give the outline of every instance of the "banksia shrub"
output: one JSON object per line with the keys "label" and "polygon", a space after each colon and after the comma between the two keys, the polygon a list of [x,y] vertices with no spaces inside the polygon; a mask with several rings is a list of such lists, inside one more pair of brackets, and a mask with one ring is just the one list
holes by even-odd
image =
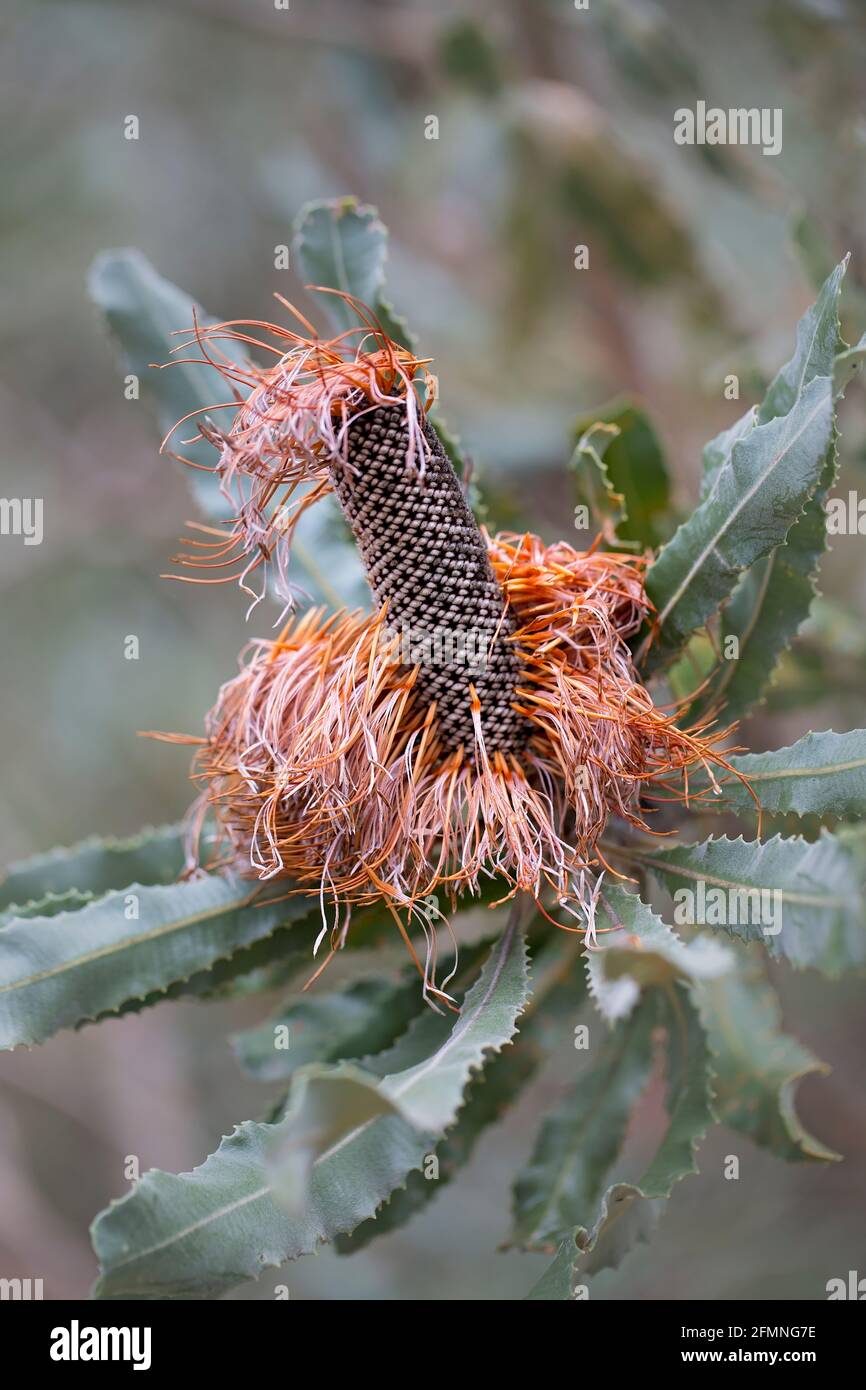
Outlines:
{"label": "banksia shrub", "polygon": [[[790,646],[810,611],[837,469],[837,402],[865,353],[840,337],[841,264],[801,322],[794,352],[759,402],[705,448],[699,498],[687,516],[665,513],[661,548],[637,468],[614,474],[607,450],[628,451],[637,407],[582,419],[571,465],[580,544],[491,525],[439,408],[432,367],[383,298],[385,231],[373,211],[347,200],[302,211],[294,255],[332,317],[330,338],[284,303],[285,323],[213,323],[134,253],[107,253],[93,268],[92,289],[135,372],[149,374],[171,450],[188,464],[206,519],[193,525],[175,577],[204,586],[203,604],[237,580],[248,605],[275,605],[274,637],[251,640],[198,730],[156,736],[193,746],[194,806],[184,823],[126,841],[92,841],[11,867],[4,882],[0,958],[3,1045],[39,1043],[58,1030],[179,998],[281,992],[278,1013],[233,1039],[239,1061],[251,1078],[284,1083],[268,1120],[243,1122],[190,1174],[148,1173],[94,1222],[99,1298],[209,1297],[331,1241],[346,1256],[410,1219],[447,1185],[482,1134],[529,1086],[551,1048],[587,1053],[515,1180],[510,1244],[551,1257],[529,1299],[572,1299],[648,1230],[717,1120],[788,1161],[828,1162],[837,1156],[802,1127],[793,1098],[797,1079],[823,1065],[781,1029],[767,959],[838,976],[866,962],[862,883],[866,731],[812,733],[775,752],[745,752],[738,721],[769,692],[780,660],[798,678]],[[663,1066],[667,1123],[654,1155],[627,1180],[630,1117]],[[333,983],[324,969],[339,951],[349,967],[359,946],[382,967]],[[166,321],[185,329],[179,345],[162,337]],[[703,838],[706,817],[721,816],[722,833]],[[189,394],[178,428],[178,381]]]}

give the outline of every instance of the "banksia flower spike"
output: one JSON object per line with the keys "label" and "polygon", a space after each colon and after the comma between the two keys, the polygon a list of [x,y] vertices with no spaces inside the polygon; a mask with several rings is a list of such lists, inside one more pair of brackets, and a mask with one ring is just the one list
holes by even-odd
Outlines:
{"label": "banksia flower spike", "polygon": [[[435,894],[451,901],[498,878],[504,898],[522,892],[565,913],[573,929],[593,935],[595,901],[605,864],[598,841],[611,815],[644,830],[646,800],[687,784],[689,769],[712,767],[714,739],[683,730],[654,704],[638,678],[628,643],[647,618],[643,557],[545,544],[533,534],[489,534],[479,526],[427,413],[436,391],[429,364],[391,341],[366,309],[354,301],[362,326],[328,342],[264,324],[225,324],[196,332],[204,356],[247,392],[225,433],[207,424],[223,489],[237,500],[236,525],[199,546],[198,562],[228,571],[248,589],[254,572],[271,570],[287,605],[293,601],[288,568],[292,532],[300,514],[329,492],[335,494],[357,542],[374,601],[373,613],[309,611],[291,616],[274,641],[253,641],[236,676],[222,687],[195,758],[194,775],[203,785],[195,823],[213,808],[223,858],[254,879],[291,879],[295,890],[319,894],[334,948],[345,942],[352,906],[384,901],[401,922],[421,922],[429,941]],[[269,347],[277,359],[266,371],[227,362],[213,345],[226,340]],[[436,994],[435,969],[429,956],[424,981]]]}

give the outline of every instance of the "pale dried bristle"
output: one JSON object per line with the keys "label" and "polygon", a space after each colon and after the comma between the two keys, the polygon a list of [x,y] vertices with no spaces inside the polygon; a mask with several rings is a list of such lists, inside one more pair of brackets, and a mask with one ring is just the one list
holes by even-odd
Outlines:
{"label": "pale dried bristle", "polygon": [[[489,751],[516,752],[525,744],[530,728],[513,707],[521,667],[511,639],[515,624],[490,563],[485,541],[464,496],[462,487],[434,429],[425,418],[423,425],[427,454],[423,474],[406,466],[408,429],[405,409],[380,406],[356,415],[349,426],[346,463],[339,459],[330,468],[334,490],[353,531],[374,597],[387,607],[388,622],[394,632],[408,632],[421,656],[415,690],[418,700],[435,703],[438,735],[443,752],[474,748],[470,685],[477,691],[484,737]],[[476,666],[466,661],[466,650],[482,654]]]}

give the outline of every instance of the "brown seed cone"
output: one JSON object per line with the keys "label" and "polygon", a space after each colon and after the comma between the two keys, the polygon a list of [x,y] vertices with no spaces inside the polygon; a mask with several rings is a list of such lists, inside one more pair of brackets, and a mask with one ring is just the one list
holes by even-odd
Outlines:
{"label": "brown seed cone", "polygon": [[[406,466],[408,427],[404,409],[382,405],[357,416],[348,429],[348,466],[337,462],[330,468],[334,489],[355,536],[375,599],[388,605],[388,622],[412,650],[411,660],[421,662],[416,689],[422,701],[435,702],[438,733],[444,752],[474,746],[469,687],[473,684],[480,699],[482,727],[488,752],[518,752],[530,734],[526,721],[512,707],[521,669],[511,638],[515,625],[492,569],[486,545],[453,468],[433,427],[425,419],[423,429],[429,452],[423,475]],[[476,665],[466,658],[466,649],[482,657]]]}

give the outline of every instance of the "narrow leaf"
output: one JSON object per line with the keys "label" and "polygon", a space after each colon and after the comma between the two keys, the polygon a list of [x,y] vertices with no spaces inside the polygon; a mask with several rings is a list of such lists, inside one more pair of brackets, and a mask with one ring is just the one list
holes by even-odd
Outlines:
{"label": "narrow leaf", "polygon": [[[216,368],[195,360],[201,354],[192,336],[195,321],[206,325],[215,321],[187,295],[160,275],[139,251],[104,251],[93,264],[89,284],[91,296],[104,314],[122,350],[125,370],[139,377],[146,393],[156,400],[161,434],[166,436],[182,418],[187,422],[173,435],[170,450],[196,466],[184,470],[198,505],[209,518],[225,521],[237,512],[237,504],[223,497],[214,468],[215,452],[205,439],[195,439],[199,423],[210,416],[221,428],[229,425],[236,407],[230,388]],[[363,606],[369,602],[369,592],[356,551],[343,527],[338,507],[331,499],[325,499],[302,516],[293,539],[293,555],[307,589],[333,606]]]}
{"label": "narrow leaf", "polygon": [[673,654],[695,629],[703,625],[732,591],[739,574],[782,542],[817,487],[830,438],[833,414],[830,377],[819,377],[808,383],[787,415],[758,426],[733,446],[730,460],[719,470],[710,493],[662,550],[647,576],[647,591],[657,609],[656,628],[661,654]]}
{"label": "narrow leaf", "polygon": [[10,866],[0,881],[0,910],[14,904],[20,906],[47,893],[61,894],[73,889],[98,896],[108,891],[121,889],[133,882],[143,884],[170,883],[177,879],[185,862],[180,826],[167,826],[156,829],[147,829],[134,837],[125,840],[94,837],[73,846],[35,855]]}
{"label": "narrow leaf", "polygon": [[[731,765],[746,777],[764,809],[775,814],[857,817],[866,815],[866,730],[854,730],[847,733],[829,731],[807,734],[792,745],[774,751],[730,757]],[[705,804],[713,809],[751,811],[755,805],[746,786],[738,780],[728,777],[720,780],[723,795],[706,798]]]}
{"label": "narrow leaf", "polygon": [[746,941],[761,940],[771,955],[786,959],[798,967],[813,967],[832,977],[866,964],[866,922],[860,877],[854,858],[840,840],[824,831],[816,842],[778,836],[766,842],[713,838],[701,843],[626,852],[628,862],[653,871],[672,892],[676,905],[675,920],[714,927]]}
{"label": "narrow leaf", "polygon": [[[726,719],[739,719],[760,699],[773,679],[778,662],[808,617],[817,591],[818,568],[826,548],[826,521],[824,504],[837,475],[836,428],[832,428],[816,491],[788,532],[785,542],[741,576],[730,603],[722,610],[720,646],[726,657],[706,692],[702,707],[724,703]],[[804,387],[817,377],[833,377],[833,395],[840,395],[845,383],[837,368],[842,344],[839,319],[839,300],[845,262],[829,275],[816,302],[799,321],[795,353],[771,384],[758,411],[751,413],[705,449],[703,498],[710,490],[736,439],[750,432],[752,414],[762,424],[789,412]]]}
{"label": "narrow leaf", "polygon": [[737,970],[721,979],[701,982],[693,991],[711,1047],[715,1102],[718,1119],[781,1158],[791,1161],[830,1160],[839,1157],[805,1130],[795,1108],[795,1092],[800,1078],[813,1073],[826,1073],[829,1069],[806,1048],[781,1030],[781,1012],[777,997],[756,961],[747,956],[740,962]]}
{"label": "narrow leaf", "polygon": [[286,922],[304,917],[312,911],[309,899],[299,897],[272,901],[251,885],[216,875],[168,886],[136,884],[72,911],[38,918],[13,919],[0,933],[0,1047],[41,1042],[59,1030],[120,1009],[125,1005],[187,979],[254,942],[266,938]]}
{"label": "narrow leaf", "polygon": [[602,1195],[607,1174],[622,1146],[632,1108],[646,1086],[653,1067],[652,1033],[656,1023],[656,1002],[648,995],[642,1007],[606,1037],[590,1054],[590,1064],[541,1127],[529,1164],[518,1176],[514,1190],[514,1240],[527,1248],[545,1248],[588,1219]]}
{"label": "narrow leaf", "polygon": [[637,1002],[642,989],[656,985],[666,985],[676,979],[688,981],[716,977],[733,966],[732,953],[711,939],[702,937],[686,944],[638,895],[610,882],[602,890],[599,901],[605,926],[620,930],[607,930],[598,937],[597,945],[586,953],[585,959],[589,989],[603,1017],[612,1022],[627,1016]]}
{"label": "narrow leaf", "polygon": [[[582,529],[601,533],[606,544],[611,548],[620,544],[617,529],[627,517],[623,495],[615,491],[605,464],[605,452],[618,432],[617,426],[594,422],[580,435],[570,466],[574,475],[574,493],[578,504],[586,509],[586,525]],[[577,509],[574,516],[577,522]]]}
{"label": "narrow leaf", "polygon": [[[350,197],[306,204],[301,210],[294,225],[293,250],[301,276],[311,285],[327,287],[353,296],[373,311],[385,332],[398,343],[411,348],[412,340],[405,322],[398,318],[384,297],[385,269],[388,252],[388,233],[376,210]],[[321,306],[337,332],[358,328],[360,320],[350,304],[338,295],[321,295]]]}
{"label": "narrow leaf", "polygon": [[336,991],[305,996],[293,1001],[276,1016],[233,1037],[233,1046],[240,1063],[251,1076],[260,1081],[287,1080],[302,1066],[314,1061],[329,1062],[360,1058],[389,1047],[423,1006],[417,976],[413,973],[409,979],[395,980],[379,977],[357,980]]}
{"label": "narrow leaf", "polygon": [[669,536],[672,522],[671,515],[670,484],[662,447],[651,421],[643,410],[631,402],[619,399],[592,415],[587,415],[577,422],[575,429],[578,440],[599,423],[612,431],[604,452],[604,470],[612,493],[622,499],[622,515],[617,524],[617,533],[622,542],[655,548]]}
{"label": "narrow leaf", "polygon": [[[539,1049],[521,1038],[497,1056],[470,1083],[465,1102],[454,1126],[425,1158],[424,1169],[409,1172],[405,1185],[397,1189],[375,1216],[361,1225],[350,1235],[338,1236],[335,1243],[339,1254],[352,1254],[378,1236],[389,1234],[426,1208],[468,1163],[481,1136],[516,1100],[537,1069],[540,1059]],[[435,1169],[431,1165],[431,1159],[435,1159]]]}
{"label": "narrow leaf", "polygon": [[573,1296],[578,1280],[607,1268],[615,1268],[637,1243],[648,1240],[660,1216],[660,1199],[667,1198],[676,1182],[697,1170],[694,1151],[715,1118],[712,1100],[711,1055],[698,1013],[685,991],[679,986],[647,994],[640,1011],[652,1011],[655,1027],[663,1027],[667,1041],[667,1093],[668,1127],[652,1160],[638,1183],[618,1182],[608,1187],[601,1197],[594,1220],[562,1234],[563,1240],[553,1264],[531,1294],[531,1298],[563,1299]]}

